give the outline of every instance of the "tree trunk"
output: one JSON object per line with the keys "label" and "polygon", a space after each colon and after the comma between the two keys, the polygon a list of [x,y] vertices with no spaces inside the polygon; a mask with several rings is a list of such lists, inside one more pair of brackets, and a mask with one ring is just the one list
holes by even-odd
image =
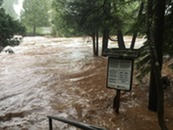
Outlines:
{"label": "tree trunk", "polygon": [[97,57],[99,54],[99,34],[97,30],[96,32],[96,46],[95,51]]}
{"label": "tree trunk", "polygon": [[155,78],[155,74],[153,69],[154,67],[152,63],[150,75],[150,79],[149,94],[148,109],[152,111],[158,112],[157,111],[157,90]]}
{"label": "tree trunk", "polygon": [[131,44],[130,49],[134,49],[135,44],[137,36],[137,32],[136,31],[133,35]]}
{"label": "tree trunk", "polygon": [[164,97],[163,86],[161,81],[161,77],[162,63],[163,53],[162,48],[163,48],[164,26],[164,20],[165,8],[166,0],[157,0],[156,2],[156,6],[155,23],[154,35],[155,39],[155,44],[157,52],[158,60],[160,66],[158,66],[158,72],[160,68],[160,74],[156,73],[155,72],[156,79],[155,77],[157,88],[157,99],[158,97],[157,104],[157,111],[159,124],[162,130],[166,130],[168,129],[165,122],[164,115]]}
{"label": "tree trunk", "polygon": [[[137,37],[138,31],[136,28],[135,31],[133,35],[131,44],[130,49],[134,49],[135,43]],[[138,16],[138,22],[140,19],[141,15],[144,8],[144,2],[142,0],[141,4]]]}
{"label": "tree trunk", "polygon": [[[151,95],[148,97],[152,98],[151,97],[152,94],[153,97],[156,96],[157,99],[156,102],[153,100],[155,104],[154,107],[157,106],[156,108],[158,117],[159,124],[162,130],[168,130],[168,129],[165,122],[164,115],[164,99],[163,86],[161,80],[162,59],[162,49],[163,43],[164,25],[164,21],[165,5],[166,1],[164,0],[159,0],[155,1],[155,6],[152,1],[153,0],[148,0],[148,39],[148,43],[150,48],[152,65],[151,69],[151,76],[150,93]],[[152,7],[156,7],[154,9],[155,13],[153,18],[152,20],[150,16],[152,16],[149,13],[152,13],[149,11],[152,11]],[[151,85],[155,85],[156,86],[151,86]],[[154,82],[154,84],[151,83]],[[153,24],[152,22],[153,20]]]}
{"label": "tree trunk", "polygon": [[36,28],[37,27],[33,26],[33,34],[35,37],[36,33]]}
{"label": "tree trunk", "polygon": [[[153,68],[155,67],[151,66],[150,82],[149,91],[149,96],[148,109],[153,111],[157,111],[157,89],[155,84],[155,80]],[[153,2],[152,0],[148,0],[147,15],[147,33],[148,43],[152,42],[153,40],[152,34],[151,30],[154,30],[152,29],[153,23],[153,9],[152,11],[153,6]],[[153,65],[152,63],[151,65]]]}
{"label": "tree trunk", "polygon": [[[155,21],[155,25],[152,25],[150,24],[150,30],[153,30],[154,32],[154,34],[149,34],[154,36],[151,37],[154,37],[154,44],[156,45],[154,45],[157,52],[158,62],[159,62],[160,70],[160,72],[162,68],[162,64],[163,60],[162,62],[163,52],[162,50],[163,46],[163,29],[162,27],[164,23],[163,22],[163,21],[164,17],[159,15],[161,15],[164,14],[159,11],[163,10],[161,8],[155,10],[156,14],[154,16],[150,16],[150,17],[154,17],[156,19],[152,19]],[[157,95],[158,97],[157,93],[157,89],[156,85],[155,76],[156,76],[153,70],[154,68],[155,70],[154,66],[151,66],[150,82],[149,93],[149,102],[148,106],[149,110],[156,111],[157,111]],[[162,17],[163,19],[158,20],[160,19],[157,18]],[[154,31],[151,27],[154,26]],[[151,13],[152,11],[153,10],[148,9],[149,10],[150,10]],[[149,15],[153,15],[151,14],[153,13],[149,14]],[[151,7],[150,7],[151,9],[153,8]],[[158,6],[156,7],[158,8]],[[152,31],[151,33],[153,33]]]}
{"label": "tree trunk", "polygon": [[117,35],[118,45],[120,49],[125,49],[126,48],[125,45],[122,32],[123,31],[119,30]]}
{"label": "tree trunk", "polygon": [[102,57],[104,52],[108,47],[108,43],[109,37],[109,29],[105,29],[103,30],[103,34],[102,47]]}
{"label": "tree trunk", "polygon": [[94,56],[98,56],[99,49],[99,45],[97,44],[99,44],[98,41],[99,43],[98,39],[99,41],[98,31],[94,31],[92,35],[93,47],[93,52]]}
{"label": "tree trunk", "polygon": [[96,46],[95,45],[95,40],[96,42],[95,37],[95,32],[93,32],[92,36],[93,48],[93,55],[96,56],[95,51]]}

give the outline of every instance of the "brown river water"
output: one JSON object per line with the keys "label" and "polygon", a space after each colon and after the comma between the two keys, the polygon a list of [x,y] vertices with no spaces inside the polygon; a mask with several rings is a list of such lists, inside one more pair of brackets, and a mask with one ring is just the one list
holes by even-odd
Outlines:
{"label": "brown river water", "polygon": [[[135,80],[135,74],[133,81],[133,87],[131,92],[122,92],[121,96],[120,113],[118,114],[114,113],[112,108],[113,104],[113,100],[116,91],[111,89],[106,89],[107,58],[99,56],[95,58],[92,54],[92,44],[83,38],[57,38],[35,37],[25,37],[21,45],[12,48],[15,53],[14,54],[10,54],[2,52],[0,55],[1,62],[0,63],[0,130],[48,130],[48,115],[58,116],[86,123],[91,124],[111,130],[159,130],[159,127],[156,113],[149,111],[147,107],[148,103],[148,83],[140,84]],[[165,117],[169,130],[173,130],[173,90],[170,86],[165,92]],[[77,130],[77,129],[66,124],[57,121],[53,121],[54,126],[54,130]]]}

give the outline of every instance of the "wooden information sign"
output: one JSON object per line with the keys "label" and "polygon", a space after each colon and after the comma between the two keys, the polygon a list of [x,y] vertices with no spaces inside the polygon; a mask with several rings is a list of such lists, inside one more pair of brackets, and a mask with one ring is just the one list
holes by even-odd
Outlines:
{"label": "wooden information sign", "polygon": [[107,82],[107,87],[109,88],[121,90],[125,91],[129,91],[131,90],[132,82],[133,64],[133,60],[131,59],[127,59],[117,58],[109,57],[108,61]]}

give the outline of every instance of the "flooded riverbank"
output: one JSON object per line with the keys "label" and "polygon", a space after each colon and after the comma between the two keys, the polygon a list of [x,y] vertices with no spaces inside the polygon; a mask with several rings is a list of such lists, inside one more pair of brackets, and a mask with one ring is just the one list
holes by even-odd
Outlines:
{"label": "flooded riverbank", "polygon": [[[132,91],[129,93],[122,92],[121,99],[120,114],[118,115],[113,112],[112,107],[113,99],[115,94],[115,90],[106,89],[106,84],[107,58],[99,56],[95,58],[92,54],[92,44],[85,39],[81,38],[56,38],[34,37],[26,37],[21,45],[13,48],[14,54],[1,53],[0,56],[1,61],[0,68],[0,85],[1,89],[0,94],[0,130],[48,130],[48,122],[47,115],[60,116],[71,119],[92,124],[112,130],[158,130],[159,128],[157,120],[157,116],[154,112],[148,111],[147,107],[148,97],[148,89],[147,85],[140,86],[134,80]],[[173,128],[173,94],[171,93],[172,89],[170,87],[166,92],[166,109],[165,113],[166,119],[169,129]],[[76,129],[65,124],[57,122],[54,122],[54,128],[57,130],[76,130]]]}

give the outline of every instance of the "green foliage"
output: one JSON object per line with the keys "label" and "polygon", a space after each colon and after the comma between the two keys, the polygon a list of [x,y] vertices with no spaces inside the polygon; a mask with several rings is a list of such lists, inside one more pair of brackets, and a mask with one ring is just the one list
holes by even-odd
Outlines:
{"label": "green foliage", "polygon": [[[173,55],[173,39],[172,35],[173,31],[173,1],[167,0],[165,14],[164,35],[163,53],[164,55],[168,55],[172,57]],[[138,65],[137,69],[139,70],[140,74],[138,76],[139,80],[140,79],[148,73],[150,72],[150,66],[151,60],[149,55],[148,46],[145,42],[144,47],[141,48],[141,56],[137,62],[137,67]],[[172,68],[173,65],[170,65],[171,69]],[[143,57],[149,57],[144,59],[143,58]],[[146,26],[143,27],[147,28]],[[147,17],[145,16],[144,16],[145,18]],[[146,15],[145,13],[144,15]],[[154,10],[153,11],[154,13]]]}
{"label": "green foliage", "polygon": [[[23,35],[25,31],[25,29],[21,24],[19,21],[15,20],[13,20],[13,18],[6,14],[5,15],[5,10],[2,8],[0,8],[0,50],[1,52],[3,48],[9,45],[10,46],[14,46],[19,44],[19,42],[15,40],[12,39],[14,35],[14,34],[18,34]],[[0,2],[1,4],[1,0]]]}
{"label": "green foliage", "polygon": [[49,20],[50,20],[49,15],[49,11],[50,11],[49,6],[49,4],[50,6],[49,1],[45,0],[25,0],[23,4],[24,12],[22,12],[21,19],[22,23],[28,28],[33,28],[33,34],[37,33],[36,32],[36,28],[39,27],[44,27],[49,26]]}
{"label": "green foliage", "polygon": [[1,8],[3,1],[4,0],[0,0],[0,8]]}
{"label": "green foliage", "polygon": [[[173,30],[173,1],[169,0],[167,1],[167,5],[166,8],[167,6],[165,17],[165,29],[164,42],[165,40],[164,44],[163,49],[165,55],[169,55],[172,59],[173,55],[173,36],[172,38]],[[168,66],[169,67],[172,69],[173,69],[173,63]]]}
{"label": "green foliage", "polygon": [[165,15],[165,29],[164,42],[165,40],[163,51],[164,49],[164,54],[169,55],[172,57],[173,55],[173,36],[172,38],[173,30],[173,1],[168,1],[167,4],[166,8],[167,7]]}
{"label": "green foliage", "polygon": [[132,11],[137,9],[138,7],[138,1],[118,0],[82,0],[54,0],[53,3],[53,8],[54,8],[56,12],[55,12],[57,17],[54,18],[53,23],[57,28],[59,33],[60,32],[66,32],[64,33],[74,32],[72,33],[79,32],[83,35],[83,33],[89,35],[95,30],[102,30],[105,28],[109,28],[112,33],[118,32],[116,31],[124,28],[124,32],[128,32],[126,31],[130,29],[128,28],[134,23],[134,19],[137,15],[137,13]]}
{"label": "green foliage", "polygon": [[[58,35],[59,36],[65,36],[78,35],[78,30],[75,30],[75,22],[70,19],[70,17],[68,20],[64,20],[68,17],[67,10],[68,12],[68,2],[70,1],[66,0],[53,0],[52,7],[53,7],[52,14],[53,12],[52,22],[53,26],[53,30],[54,34]],[[68,24],[69,23],[71,24]]]}
{"label": "green foliage", "polygon": [[136,69],[137,71],[138,69],[138,72],[136,76],[137,80],[141,82],[144,76],[148,75],[150,73],[151,67],[151,58],[149,50],[149,46],[147,45],[147,41],[143,44],[145,45],[141,47],[140,50],[140,55],[136,61],[135,63]]}
{"label": "green foliage", "polygon": [[[147,5],[145,1],[141,1],[143,2],[143,9],[140,15],[139,15],[139,11],[141,7],[140,7],[142,3],[140,2],[133,2],[135,3],[130,6],[134,6],[134,10],[131,10],[130,14],[131,14],[129,19],[130,19],[132,20],[128,20],[132,23],[127,25],[129,26],[125,27],[127,28],[126,31],[127,29],[127,34],[132,34],[137,31],[138,33],[138,35],[146,35],[147,28],[146,27],[146,7],[147,9],[146,5]],[[137,14],[138,16],[136,16]]]}

